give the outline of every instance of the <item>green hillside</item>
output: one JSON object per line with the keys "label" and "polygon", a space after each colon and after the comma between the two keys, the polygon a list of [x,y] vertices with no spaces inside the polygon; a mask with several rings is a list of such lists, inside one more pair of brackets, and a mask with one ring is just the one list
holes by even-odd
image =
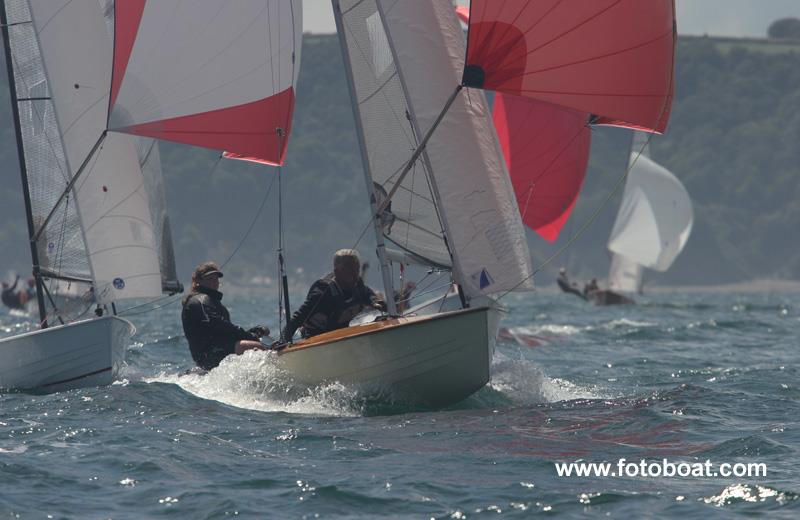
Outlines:
{"label": "green hillside", "polygon": [[[676,99],[668,135],[652,140],[653,156],[683,180],[695,202],[695,229],[687,248],[670,272],[649,278],[660,284],[722,283],[761,277],[800,277],[800,249],[797,245],[800,216],[800,52],[768,52],[732,45],[723,49],[708,39],[682,41],[678,51]],[[292,276],[298,282],[326,271],[333,250],[354,245],[368,224],[367,201],[339,47],[334,36],[306,36],[294,127],[283,179],[286,214],[286,256],[291,268],[305,271]],[[179,268],[187,277],[193,265],[210,257],[224,262],[249,228],[276,174],[275,169],[234,161],[218,161],[216,154],[174,145],[162,145],[162,157]],[[4,86],[0,91],[0,116],[5,123],[0,154],[4,182],[0,186],[0,274],[7,268],[27,272],[29,262],[8,95]],[[580,201],[563,235],[568,236],[579,228],[610,191],[626,164],[630,133],[620,129],[595,128],[590,170]],[[255,227],[228,267],[232,280],[275,275],[277,182]],[[541,275],[541,283],[550,283],[553,270],[563,263],[579,276],[603,275],[609,266],[605,246],[619,201],[616,197],[582,238]],[[529,233],[534,260],[540,262],[555,248]],[[371,257],[375,242],[369,228],[358,245],[365,257]]]}

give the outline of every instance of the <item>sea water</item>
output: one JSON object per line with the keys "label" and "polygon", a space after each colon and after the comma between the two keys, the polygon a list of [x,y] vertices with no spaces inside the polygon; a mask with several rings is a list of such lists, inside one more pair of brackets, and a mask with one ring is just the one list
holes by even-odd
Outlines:
{"label": "sea water", "polygon": [[[180,375],[193,365],[181,329],[177,302],[149,313],[128,314],[139,330],[129,346],[126,368],[114,385],[49,394],[0,393],[0,518],[327,518],[331,517],[470,518],[525,517],[535,514],[576,517],[709,519],[737,516],[800,517],[798,454],[800,443],[799,367],[800,295],[759,294],[665,293],[640,297],[638,306],[596,308],[568,295],[542,292],[508,297],[503,336],[494,359],[491,384],[460,404],[442,411],[406,410],[363,402],[346,387],[338,384],[300,390],[276,370],[272,354],[256,352],[229,358],[208,375]],[[577,462],[618,464],[621,459],[632,462],[764,464],[767,476],[720,477],[558,476],[555,463]],[[274,297],[255,292],[225,295],[234,320],[246,326],[264,323],[274,312]],[[0,334],[8,336],[31,328],[31,318],[0,313]]]}

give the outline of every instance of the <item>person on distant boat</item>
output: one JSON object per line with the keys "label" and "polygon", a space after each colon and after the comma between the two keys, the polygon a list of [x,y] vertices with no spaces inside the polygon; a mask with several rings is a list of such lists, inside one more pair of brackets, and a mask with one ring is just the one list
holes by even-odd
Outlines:
{"label": "person on distant boat", "polygon": [[196,267],[192,276],[192,285],[190,293],[183,299],[182,322],[185,335],[188,341],[192,358],[198,366],[206,370],[210,370],[218,366],[223,359],[231,354],[241,355],[246,350],[267,348],[260,342],[260,338],[269,334],[268,327],[259,326],[246,330],[232,323],[229,312],[221,302],[223,294],[219,291],[220,283],[223,274],[216,262],[204,262]]}
{"label": "person on distant boat", "polygon": [[35,284],[35,280],[33,277],[29,277],[26,281],[26,287],[19,290],[18,295],[20,302],[23,307],[26,307],[28,302],[34,298],[36,294]]}
{"label": "person on distant boat", "polygon": [[599,287],[596,278],[592,278],[590,282],[585,285],[583,293],[584,297],[588,297],[590,294],[599,290]]}
{"label": "person on distant boat", "polygon": [[559,275],[556,280],[559,287],[563,292],[569,293],[585,299],[584,294],[580,291],[575,283],[571,283],[568,278],[565,267],[559,268]]}
{"label": "person on distant boat", "polygon": [[365,285],[360,275],[360,261],[357,250],[343,249],[336,252],[333,258],[333,272],[312,284],[305,301],[293,315],[281,333],[281,343],[290,342],[296,330],[302,327],[302,337],[306,338],[334,330],[346,327],[353,318],[364,310],[371,307],[382,311],[386,310],[385,302],[381,301],[373,290]]}
{"label": "person on distant boat", "polygon": [[17,275],[12,285],[6,282],[2,282],[2,293],[0,296],[2,303],[11,309],[15,309],[24,310],[25,306],[20,297],[20,293],[16,291],[16,289],[19,279]]}

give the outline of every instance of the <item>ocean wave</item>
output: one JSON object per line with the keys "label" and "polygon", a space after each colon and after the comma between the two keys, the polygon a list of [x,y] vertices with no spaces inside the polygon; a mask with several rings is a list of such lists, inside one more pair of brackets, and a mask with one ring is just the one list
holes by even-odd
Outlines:
{"label": "ocean wave", "polygon": [[743,437],[727,440],[701,452],[699,455],[704,456],[712,456],[716,458],[747,457],[757,456],[761,457],[769,455],[785,455],[793,452],[792,448],[758,435],[750,435],[752,436]]}
{"label": "ocean wave", "polygon": [[548,403],[580,399],[601,399],[594,391],[584,388],[564,379],[550,378],[535,364],[527,360],[521,359],[509,359],[498,353],[492,366],[492,378],[487,387],[505,396],[511,404],[533,404]]}
{"label": "ocean wave", "polygon": [[622,328],[643,328],[658,327],[657,323],[645,321],[638,321],[626,318],[619,318],[621,319],[616,319],[601,325],[601,327],[607,330],[614,330]]}

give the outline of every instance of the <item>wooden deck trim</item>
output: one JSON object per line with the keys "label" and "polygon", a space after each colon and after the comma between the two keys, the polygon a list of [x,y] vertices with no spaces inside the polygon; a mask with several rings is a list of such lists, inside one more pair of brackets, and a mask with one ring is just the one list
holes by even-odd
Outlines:
{"label": "wooden deck trim", "polygon": [[302,340],[289,346],[278,352],[278,356],[307,349],[331,344],[357,337],[374,334],[407,326],[414,324],[450,318],[482,311],[488,311],[489,307],[483,307],[469,308],[426,316],[403,317],[377,322],[339,329]]}

